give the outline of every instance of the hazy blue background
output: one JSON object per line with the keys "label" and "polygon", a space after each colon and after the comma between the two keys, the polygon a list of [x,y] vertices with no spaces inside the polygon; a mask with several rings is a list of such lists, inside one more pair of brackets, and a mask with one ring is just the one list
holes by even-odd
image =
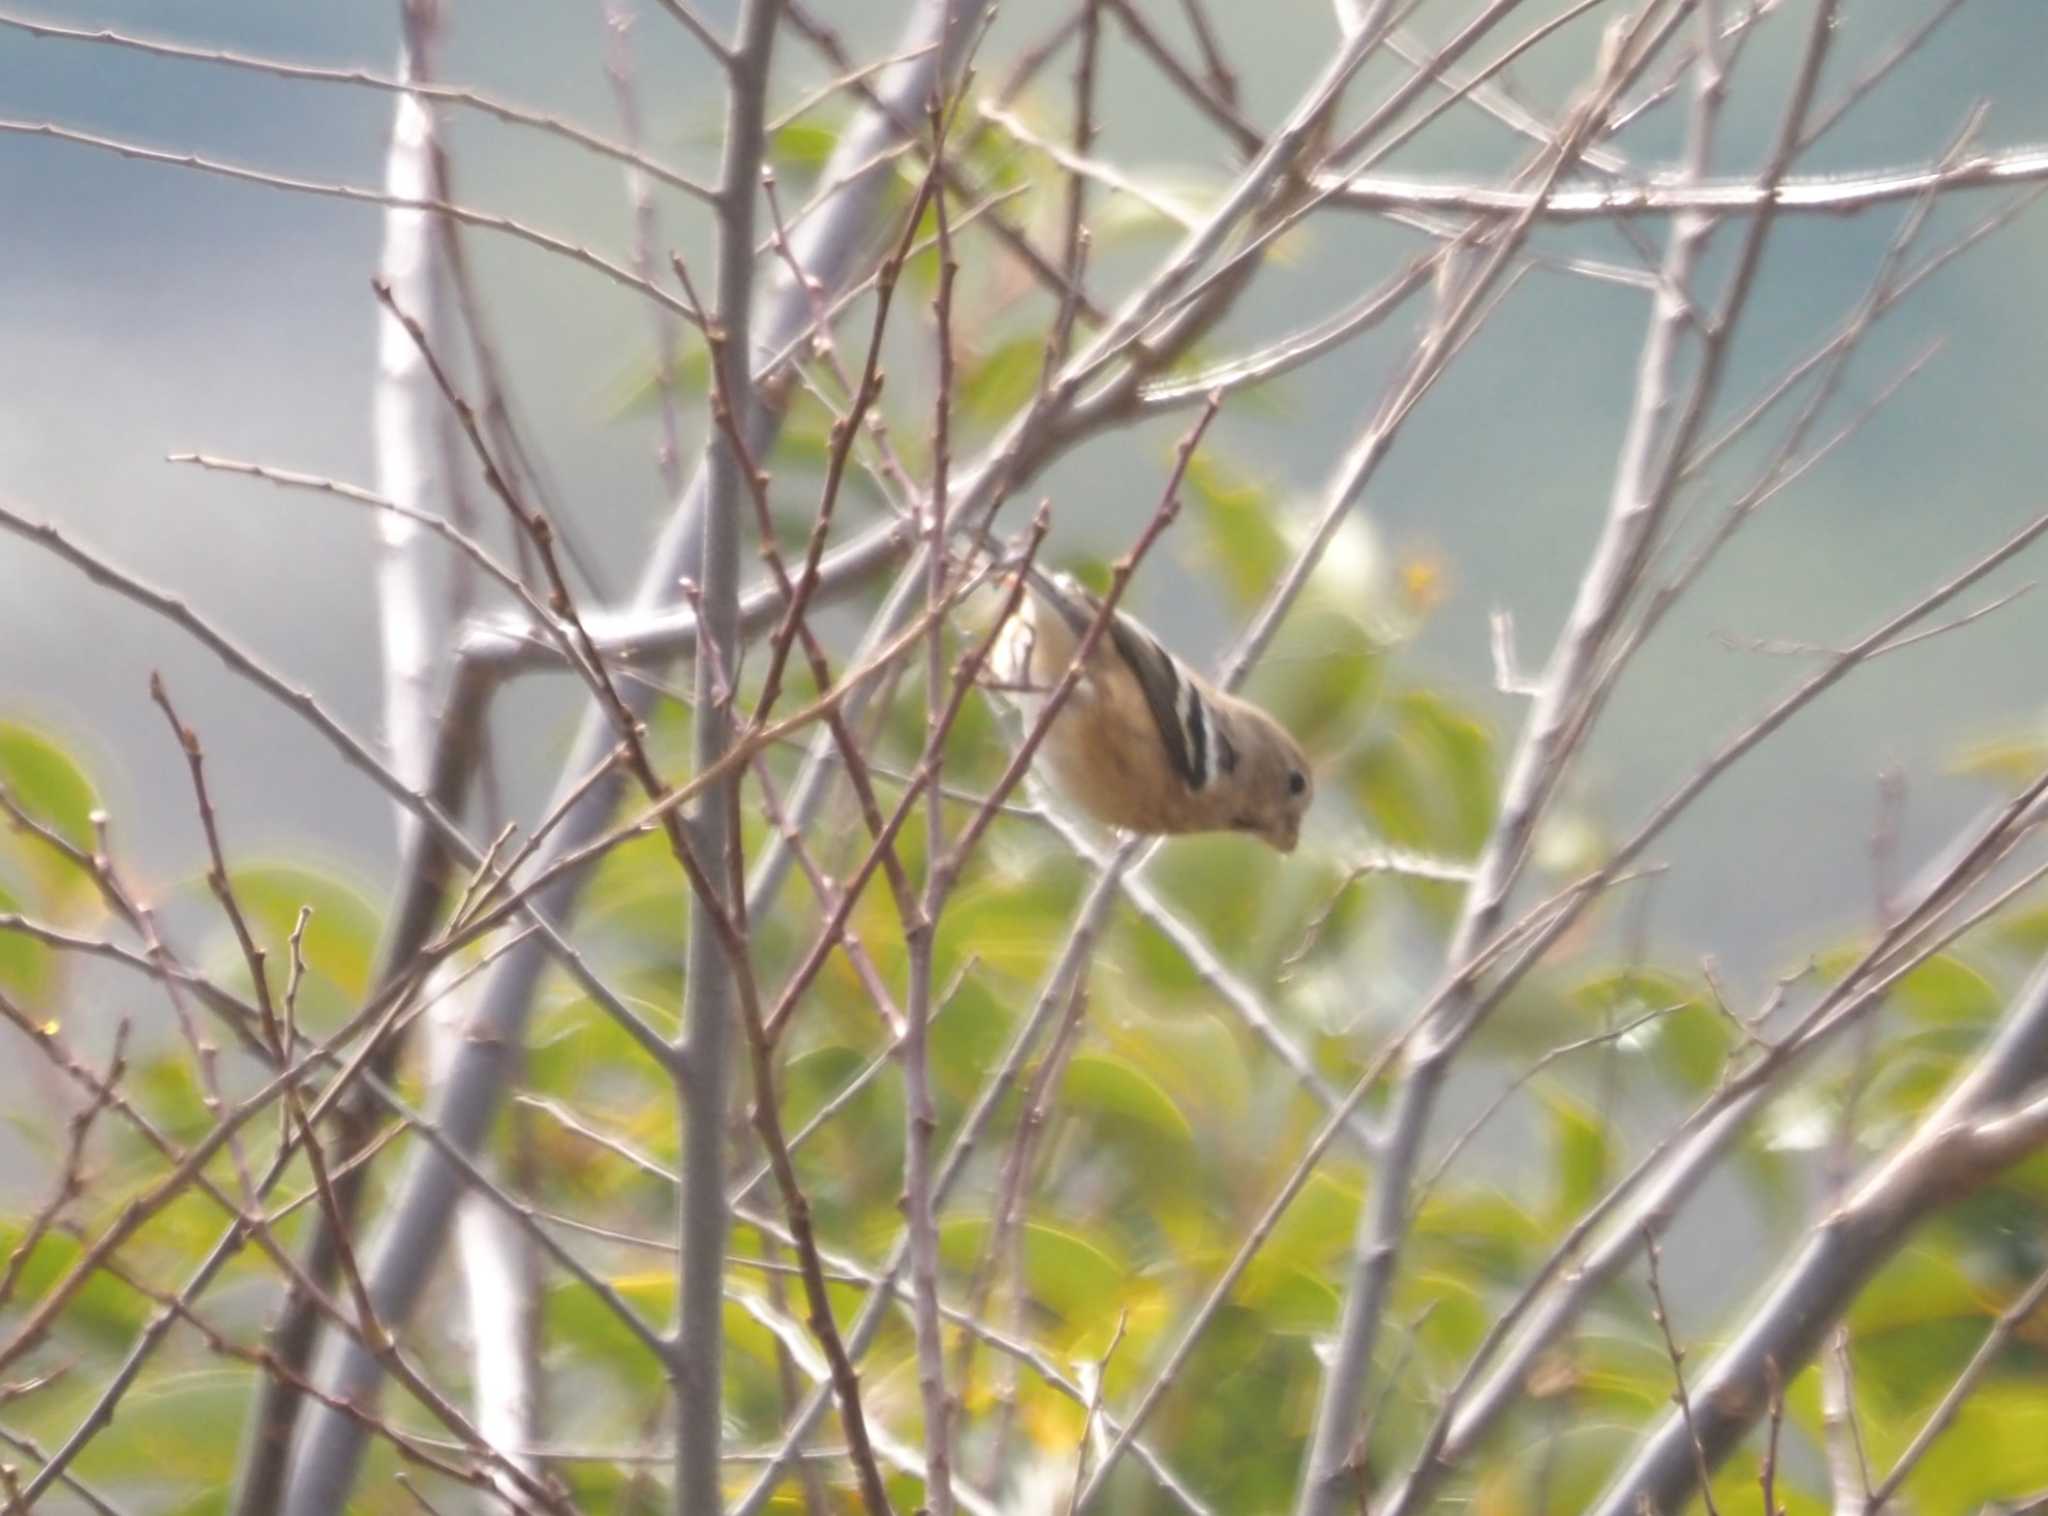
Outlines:
{"label": "hazy blue background", "polygon": [[[377,210],[251,187],[36,138],[0,135],[0,491],[180,594],[311,688],[355,731],[374,733],[378,712],[369,520],[321,500],[164,465],[164,453],[191,448],[368,482]],[[1643,659],[1597,740],[1573,797],[1623,827],[1727,731],[1800,673],[1798,664],[1725,650],[1709,632],[1842,642],[2001,538],[2042,505],[2044,216],[2033,212],[1928,287],[1876,334],[1848,387],[1851,405],[1936,335],[1946,351],[1854,446],[1768,509]],[[1512,608],[1528,664],[1548,646],[1605,500],[1644,312],[1639,292],[1538,273],[1410,422],[1366,505],[1390,552],[1442,554],[1451,594],[1407,660],[1490,712],[1505,740],[1515,711],[1488,691],[1487,612]],[[1924,846],[1981,802],[1984,791],[1943,771],[1966,741],[2038,727],[2048,595],[2036,595],[1978,627],[1887,660],[1831,697],[1702,805],[1661,852],[1680,865],[1660,894],[1655,930],[1665,946],[1715,951],[1751,979],[1868,910],[1867,840],[1878,768],[1897,763],[1911,776],[1909,837]],[[0,712],[52,728],[89,757],[124,836],[161,877],[189,872],[199,853],[181,772],[144,684],[161,667],[211,752],[230,839],[240,850],[315,851],[377,892],[390,864],[388,806],[321,742],[164,626],[11,537],[0,541]],[[525,412],[613,584],[624,584],[662,511],[649,424],[614,418],[617,387],[647,351],[645,311],[597,276],[501,238],[471,237]],[[318,178],[379,183],[390,97],[0,32],[0,111]],[[1863,105],[1805,166],[1830,172],[1930,159],[1976,99],[1988,99],[1987,146],[2048,140],[2048,11],[2033,0],[1973,0],[1875,101]],[[456,5],[444,75],[614,131],[596,0]],[[1780,225],[1727,391],[1744,397],[1856,300],[1903,206]],[[1215,434],[1236,460],[1302,502],[1318,490],[1413,328],[1407,321],[1284,384],[1278,405],[1238,407]],[[461,197],[622,254],[627,216],[615,165],[465,113],[452,139]],[[45,16],[297,59],[390,68],[396,7],[137,2],[40,8]],[[1218,353],[1304,323],[1382,277],[1412,237],[1338,213],[1318,220],[1289,266],[1269,271],[1213,348]],[[1215,1],[1255,120],[1272,122],[1331,53],[1335,25],[1324,0]],[[1229,154],[1117,41],[1110,51],[1103,156],[1220,182]],[[706,174],[721,103],[713,79],[674,24],[650,13],[637,30],[653,148]],[[1116,542],[1155,497],[1167,427],[1090,447],[1047,479],[1067,545],[1085,518]],[[1804,5],[1765,27],[1730,103],[1721,167],[1747,171],[1774,130]],[[566,734],[566,686],[551,680],[505,705],[519,794],[546,780]],[[1233,630],[1199,614],[1185,532],[1137,600],[1198,655]],[[1404,168],[1499,173],[1523,147],[1468,112],[1429,133]],[[1848,78],[1927,7],[1868,0],[1849,5],[1830,86]],[[1518,78],[1530,98],[1556,103],[1592,52],[1599,17]],[[990,78],[1056,11],[1012,2],[984,48]],[[823,5],[858,46],[895,34],[896,5]],[[780,107],[826,76],[794,40],[783,43]],[[669,196],[667,235],[688,253],[705,246],[700,209]],[[1677,115],[1668,112],[1622,145],[1648,165],[1667,156]],[[1943,207],[1928,248],[2000,203],[1976,192]],[[1619,256],[1620,240],[1601,231],[1544,234],[1544,245]],[[1430,4],[1417,29],[1441,39],[1473,6]],[[1065,111],[1064,63],[1046,76],[1050,110]],[[1178,38],[1178,6],[1146,6]]]}

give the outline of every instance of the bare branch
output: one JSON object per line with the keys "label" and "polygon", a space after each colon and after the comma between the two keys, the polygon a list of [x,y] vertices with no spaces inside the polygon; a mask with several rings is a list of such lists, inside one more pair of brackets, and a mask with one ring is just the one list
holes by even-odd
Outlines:
{"label": "bare branch", "polygon": [[1507,217],[1529,213],[1546,220],[1603,219],[1649,214],[1744,215],[1795,213],[1851,214],[1888,203],[1965,190],[2036,183],[2048,178],[2048,148],[2019,147],[1974,156],[1956,164],[1809,179],[1705,181],[1693,185],[1613,184],[1585,188],[1568,186],[1538,194],[1510,189],[1479,189],[1466,184],[1364,177],[1318,179],[1318,188],[1335,190],[1334,201],[1357,209],[1458,212],[1479,217]]}
{"label": "bare branch", "polygon": [[677,297],[584,246],[562,239],[512,218],[429,197],[392,194],[337,182],[318,181],[258,170],[193,154],[162,151],[132,142],[67,128],[51,123],[0,119],[0,133],[45,138],[113,153],[123,158],[198,171],[244,183],[390,209],[433,213],[472,227],[498,232],[598,272],[615,283],[687,318],[688,311]]}
{"label": "bare branch", "polygon": [[1897,1149],[1869,1172],[1844,1201],[1809,1234],[1735,1338],[1716,1357],[1693,1387],[1694,1431],[1669,1416],[1640,1446],[1592,1509],[1600,1516],[1629,1516],[1648,1502],[1653,1509],[1676,1509],[1701,1477],[1692,1445],[1696,1439],[1704,1468],[1716,1466],[1764,1408],[1764,1362],[1790,1369],[1807,1362],[1861,1286],[1907,1241],[1916,1225],[2030,1151],[2048,1134],[2039,1116],[2021,1120],[2008,1132],[1996,1131],[2005,1104],[2035,1083],[2048,1063],[2048,968],[2039,968],[2016,998],[1990,1047]]}
{"label": "bare branch", "polygon": [[707,187],[627,145],[616,143],[562,118],[522,108],[484,92],[417,78],[388,76],[360,68],[333,68],[139,37],[105,28],[87,30],[0,12],[0,25],[43,38],[95,43],[142,52],[154,56],[221,65],[292,80],[346,84],[472,109],[512,124],[533,128],[624,164],[700,200],[709,201],[712,193]]}

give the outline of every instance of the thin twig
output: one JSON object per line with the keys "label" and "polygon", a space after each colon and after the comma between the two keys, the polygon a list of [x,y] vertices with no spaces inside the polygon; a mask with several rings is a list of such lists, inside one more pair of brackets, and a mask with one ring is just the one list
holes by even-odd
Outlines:
{"label": "thin twig", "polygon": [[394,195],[340,182],[314,180],[260,170],[195,154],[164,151],[133,142],[68,128],[53,123],[0,119],[0,133],[44,138],[112,153],[123,158],[192,170],[258,186],[384,208],[433,213],[473,227],[498,232],[595,271],[615,283],[686,317],[684,305],[672,294],[584,246],[553,235],[516,219],[437,199]]}
{"label": "thin twig", "polygon": [[145,38],[104,28],[86,30],[0,12],[0,25],[44,38],[95,43],[142,52],[154,56],[221,65],[292,80],[348,84],[476,110],[508,123],[534,128],[623,163],[700,200],[709,201],[712,193],[706,186],[641,153],[635,146],[616,143],[562,118],[524,108],[480,91],[417,79],[393,77],[358,68],[334,68]]}
{"label": "thin twig", "polygon": [[1661,1285],[1659,1267],[1661,1251],[1654,1231],[1646,1225],[1643,1234],[1648,1281],[1652,1301],[1651,1316],[1661,1334],[1674,1382],[1673,1399],[1678,1406],[1691,1442],[1697,1467],[1699,1493],[1708,1516],[1720,1516],[1712,1493],[1706,1456],[1695,1426],[1692,1401],[1687,1389],[1683,1365],[1685,1354],[1673,1334]]}

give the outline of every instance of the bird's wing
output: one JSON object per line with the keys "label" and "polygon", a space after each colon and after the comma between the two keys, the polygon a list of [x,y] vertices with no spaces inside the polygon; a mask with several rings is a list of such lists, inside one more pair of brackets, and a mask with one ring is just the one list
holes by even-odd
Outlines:
{"label": "bird's wing", "polygon": [[[1222,738],[1198,685],[1179,661],[1136,621],[1118,611],[1111,619],[1106,634],[1118,661],[1131,673],[1144,699],[1174,773],[1192,790],[1202,790],[1211,775],[1213,753]],[[1049,585],[1037,584],[1040,600],[1047,603],[1079,640],[1100,614],[1101,600],[1068,576],[1061,575]]]}
{"label": "bird's wing", "polygon": [[1174,771],[1193,791],[1204,788],[1210,773],[1210,725],[1208,708],[1198,688],[1176,659],[1139,625],[1120,614],[1113,619],[1108,630],[1120,657],[1136,678]]}

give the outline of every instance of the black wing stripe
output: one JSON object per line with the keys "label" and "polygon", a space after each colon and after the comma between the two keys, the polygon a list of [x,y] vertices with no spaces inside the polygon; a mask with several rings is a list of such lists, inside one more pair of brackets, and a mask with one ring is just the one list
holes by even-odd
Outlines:
{"label": "black wing stripe", "polygon": [[1173,657],[1126,618],[1118,614],[1108,628],[1121,658],[1137,679],[1173,770],[1191,788],[1200,788],[1203,776],[1189,748],[1189,733],[1182,723],[1180,702],[1184,681]]}
{"label": "black wing stripe", "polygon": [[[1119,612],[1112,616],[1106,632],[1119,658],[1136,680],[1174,772],[1191,790],[1202,790],[1210,776],[1211,733],[1217,728],[1202,697],[1170,653],[1133,621]],[[1064,574],[1053,581],[1053,593],[1041,597],[1053,601],[1055,610],[1072,627],[1076,636],[1083,635],[1100,608],[1100,600]],[[1216,731],[1217,748],[1227,767],[1235,763],[1235,754]]]}
{"label": "black wing stripe", "polygon": [[1192,681],[1183,679],[1180,723],[1189,749],[1191,787],[1198,791],[1206,787],[1210,777],[1210,722],[1207,704]]}

